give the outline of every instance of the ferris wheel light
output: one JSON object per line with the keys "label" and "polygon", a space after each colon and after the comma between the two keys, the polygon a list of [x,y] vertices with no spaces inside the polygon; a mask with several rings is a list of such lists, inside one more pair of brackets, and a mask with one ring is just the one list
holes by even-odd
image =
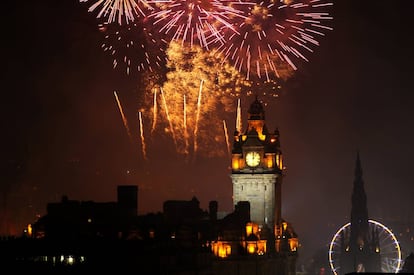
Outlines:
{"label": "ferris wheel light", "polygon": [[[369,224],[377,227],[382,230],[380,237],[384,237],[383,241],[391,241],[392,243],[388,244],[388,248],[395,248],[392,252],[394,257],[391,259],[386,260],[386,265],[391,264],[390,268],[393,271],[385,270],[386,272],[397,273],[400,271],[402,262],[401,257],[401,250],[398,241],[395,236],[390,229],[381,223],[374,220],[368,220]],[[334,250],[336,249],[334,248],[340,246],[338,240],[342,237],[344,232],[347,228],[351,226],[350,222],[339,228],[339,229],[334,235],[330,243],[328,256],[331,269],[334,275],[338,275],[339,270],[340,272],[340,267],[338,263],[336,263],[334,258],[342,252]],[[381,251],[381,257],[386,251],[386,247],[381,247],[382,249],[379,247],[376,248],[375,252],[380,253]],[[388,268],[383,266],[384,262],[383,260],[381,264],[381,269],[386,269]],[[344,251],[349,251],[349,247],[348,245]]]}

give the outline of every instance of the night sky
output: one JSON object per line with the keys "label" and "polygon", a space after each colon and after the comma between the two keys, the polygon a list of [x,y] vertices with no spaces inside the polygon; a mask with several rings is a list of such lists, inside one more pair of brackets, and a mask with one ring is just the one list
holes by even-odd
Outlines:
{"label": "night sky", "polygon": [[[135,129],[136,142],[131,142],[126,133],[113,93],[118,92],[128,119],[134,119],[140,89],[136,79],[112,68],[112,60],[101,50],[102,37],[94,17],[88,13],[86,7],[74,0],[19,1],[4,12],[2,52],[3,60],[2,87],[2,154],[3,168],[1,186],[2,215],[7,211],[11,232],[20,232],[20,226],[34,221],[37,214],[45,215],[47,202],[58,202],[63,194],[74,200],[116,201],[116,186],[122,184],[137,184],[139,188],[139,214],[161,211],[163,201],[170,199],[190,200],[194,196],[198,197],[201,208],[206,209],[210,200],[219,201],[219,211],[232,212],[232,184],[229,175],[230,158],[210,158],[199,155],[195,161],[187,162],[168,145],[168,137],[159,132],[145,138],[148,143],[147,160],[143,158],[138,137]],[[379,0],[353,1],[355,0],[333,1],[333,30],[320,40],[320,45],[296,74],[283,85],[279,98],[266,104],[266,124],[271,131],[279,127],[282,150],[287,168],[282,190],[282,215],[296,230],[302,245],[302,255],[311,255],[327,245],[338,228],[350,220],[351,196],[357,150],[360,154],[370,217],[385,223],[393,221],[414,222],[414,190],[411,169],[414,152],[412,70],[413,53],[410,38],[412,32],[411,11],[404,0],[385,1]],[[254,97],[244,97],[242,106],[248,106]],[[229,124],[230,136],[234,131],[234,121]],[[246,126],[246,108],[243,119]]]}

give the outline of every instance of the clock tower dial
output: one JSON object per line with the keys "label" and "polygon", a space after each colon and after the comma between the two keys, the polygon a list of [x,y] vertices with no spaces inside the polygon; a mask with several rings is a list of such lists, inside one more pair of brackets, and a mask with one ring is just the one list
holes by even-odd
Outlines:
{"label": "clock tower dial", "polygon": [[259,166],[259,165],[261,161],[261,157],[259,152],[253,151],[251,151],[247,153],[245,158],[246,162],[246,164],[250,167],[255,167]]}

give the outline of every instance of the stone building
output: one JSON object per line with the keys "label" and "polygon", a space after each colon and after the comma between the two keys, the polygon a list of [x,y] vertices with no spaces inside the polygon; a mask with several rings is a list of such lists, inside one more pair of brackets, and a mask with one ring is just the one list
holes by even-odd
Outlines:
{"label": "stone building", "polygon": [[[291,275],[296,273],[296,265],[298,242],[297,236],[291,225],[281,217],[282,198],[283,160],[280,144],[279,130],[270,133],[265,124],[265,113],[262,103],[256,98],[249,107],[246,130],[242,131],[241,118],[237,117],[238,125],[234,135],[231,165],[232,169],[231,176],[233,187],[233,202],[235,209],[231,216],[223,218],[218,235],[218,240],[212,244],[214,254],[223,260],[215,263],[215,274],[287,274]],[[242,113],[238,109],[238,116]]]}

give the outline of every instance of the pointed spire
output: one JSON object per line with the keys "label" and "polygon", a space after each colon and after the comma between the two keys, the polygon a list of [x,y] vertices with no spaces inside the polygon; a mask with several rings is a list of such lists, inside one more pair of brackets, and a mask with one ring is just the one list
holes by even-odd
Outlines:
{"label": "pointed spire", "polygon": [[256,95],[255,101],[252,102],[248,111],[248,120],[265,120],[264,108],[263,107],[262,103],[261,103]]}
{"label": "pointed spire", "polygon": [[352,201],[351,214],[351,235],[350,244],[355,250],[360,249],[363,243],[367,243],[369,232],[368,212],[367,205],[367,198],[362,177],[362,170],[359,151],[357,151],[357,154],[355,170],[355,176],[353,185],[353,189],[351,201]]}
{"label": "pointed spire", "polygon": [[355,170],[355,179],[361,179],[362,177],[362,170],[360,158],[359,150],[357,150],[357,156]]}

